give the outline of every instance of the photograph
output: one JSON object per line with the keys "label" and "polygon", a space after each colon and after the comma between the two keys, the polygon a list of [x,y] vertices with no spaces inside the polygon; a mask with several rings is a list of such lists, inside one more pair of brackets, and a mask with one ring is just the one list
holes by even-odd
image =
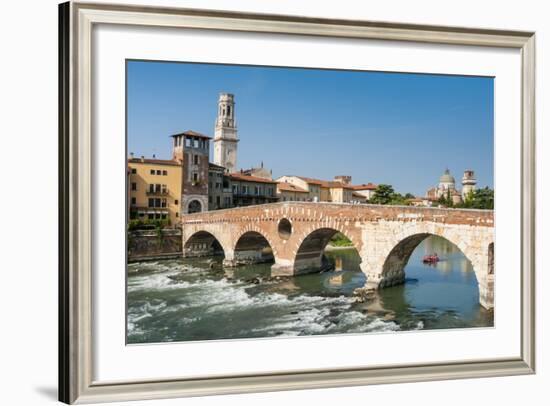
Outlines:
{"label": "photograph", "polygon": [[126,179],[127,193],[126,344],[382,333],[494,327],[494,77],[220,64],[127,59],[126,64]]}

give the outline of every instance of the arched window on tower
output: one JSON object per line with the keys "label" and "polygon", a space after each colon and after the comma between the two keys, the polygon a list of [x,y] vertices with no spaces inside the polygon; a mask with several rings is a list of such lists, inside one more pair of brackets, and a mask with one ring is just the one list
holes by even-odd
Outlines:
{"label": "arched window on tower", "polygon": [[227,109],[227,115],[230,116],[231,116],[231,106],[228,106]]}

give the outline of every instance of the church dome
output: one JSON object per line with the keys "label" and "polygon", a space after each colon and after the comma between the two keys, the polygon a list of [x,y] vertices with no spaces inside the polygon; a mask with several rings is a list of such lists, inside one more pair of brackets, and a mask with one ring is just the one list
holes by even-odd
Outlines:
{"label": "church dome", "polygon": [[446,169],[443,175],[439,178],[440,183],[450,183],[454,184],[455,183],[455,179],[450,173],[449,169]]}

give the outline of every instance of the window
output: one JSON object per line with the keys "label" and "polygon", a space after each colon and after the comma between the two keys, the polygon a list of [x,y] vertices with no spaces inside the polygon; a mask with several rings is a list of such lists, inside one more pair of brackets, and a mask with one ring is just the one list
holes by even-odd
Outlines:
{"label": "window", "polygon": [[160,213],[156,213],[155,215],[156,219],[160,219],[161,218],[161,214]]}
{"label": "window", "polygon": [[138,216],[140,217],[144,217],[145,215],[145,213],[141,212],[139,212]]}
{"label": "window", "polygon": [[161,175],[162,171],[160,170],[156,170],[156,175]]}
{"label": "window", "polygon": [[162,214],[161,217],[161,219],[165,220],[167,217],[167,215],[166,214]]}
{"label": "window", "polygon": [[220,207],[221,202],[221,198],[220,196],[216,196],[216,203],[217,207]]}
{"label": "window", "polygon": [[208,199],[208,200],[211,205],[212,201],[212,196],[209,196]]}
{"label": "window", "polygon": [[216,183],[215,188],[218,189],[222,188],[221,187],[221,183],[217,182]]}
{"label": "window", "polygon": [[241,190],[242,192],[242,194],[247,194],[247,186],[242,186]]}
{"label": "window", "polygon": [[179,213],[177,211],[175,214],[175,217],[179,217]]}
{"label": "window", "polygon": [[232,188],[233,194],[237,194],[238,192],[238,186],[236,185],[232,185]]}
{"label": "window", "polygon": [[137,172],[136,168],[131,168],[131,172],[132,174],[136,174]]}
{"label": "window", "polygon": [[167,185],[163,184],[162,186],[161,184],[161,192],[164,194],[168,193],[167,192]]}
{"label": "window", "polygon": [[198,179],[198,174],[199,173],[195,172],[193,174],[193,181],[196,182],[197,182],[199,178]]}
{"label": "window", "polygon": [[212,189],[212,182],[209,182],[209,188]]}
{"label": "window", "polygon": [[227,106],[227,115],[230,116],[231,112],[231,106]]}
{"label": "window", "polygon": [[154,220],[154,214],[150,213],[148,215],[148,219],[152,220],[153,218]]}
{"label": "window", "polygon": [[167,170],[163,170],[162,173],[163,176],[167,176],[168,174],[167,175]]}
{"label": "window", "polygon": [[185,145],[186,147],[190,147],[192,146],[191,143],[191,139],[189,138],[185,138]]}
{"label": "window", "polygon": [[148,207],[155,208],[166,207],[166,199],[154,198],[149,198],[148,201]]}
{"label": "window", "polygon": [[176,205],[178,205],[178,200],[175,200],[174,203]]}
{"label": "window", "polygon": [[131,184],[131,190],[133,191],[137,191],[137,183],[133,182]]}
{"label": "window", "polygon": [[195,165],[198,165],[199,163],[199,155],[193,155],[193,160]]}
{"label": "window", "polygon": [[150,172],[151,175],[155,175],[155,170],[153,169],[151,169]]}
{"label": "window", "polygon": [[254,186],[254,193],[255,195],[259,195],[260,189],[258,186]]}
{"label": "window", "polygon": [[136,205],[136,197],[131,197],[131,203],[132,205]]}

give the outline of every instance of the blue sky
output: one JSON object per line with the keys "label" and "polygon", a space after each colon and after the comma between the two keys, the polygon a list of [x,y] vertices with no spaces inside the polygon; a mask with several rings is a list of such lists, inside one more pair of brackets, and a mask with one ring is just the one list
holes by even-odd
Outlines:
{"label": "blue sky", "polygon": [[128,61],[128,150],[138,156],[169,158],[171,154],[171,134],[190,129],[213,136],[219,92],[227,92],[235,94],[235,111],[240,141],[238,147],[238,167],[260,166],[260,161],[273,170],[274,177],[293,174],[330,180],[335,175],[351,175],[354,183],[389,183],[399,192],[424,195],[426,189],[437,184],[439,177],[448,166],[458,183],[464,169],[475,170],[479,186],[493,186],[493,78],[306,69],[158,62]]}

